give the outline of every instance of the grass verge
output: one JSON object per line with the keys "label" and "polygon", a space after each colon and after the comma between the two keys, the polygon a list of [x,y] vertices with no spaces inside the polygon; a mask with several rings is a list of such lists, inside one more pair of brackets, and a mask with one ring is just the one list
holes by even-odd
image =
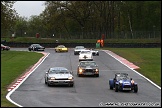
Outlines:
{"label": "grass verge", "polygon": [[[14,105],[7,100],[6,98],[7,92],[8,94],[7,88],[12,82],[24,72],[25,72],[27,68],[28,68],[32,65],[36,63],[39,59],[40,58],[44,55],[40,53],[31,52],[15,51],[1,51],[1,107],[15,107],[15,105]],[[31,58],[33,59],[30,59]]]}
{"label": "grass verge", "polygon": [[136,71],[140,72],[140,73],[145,76],[161,87],[161,48],[105,48],[109,50],[110,50],[115,53],[122,57],[127,59],[129,61],[140,67],[141,68]]}

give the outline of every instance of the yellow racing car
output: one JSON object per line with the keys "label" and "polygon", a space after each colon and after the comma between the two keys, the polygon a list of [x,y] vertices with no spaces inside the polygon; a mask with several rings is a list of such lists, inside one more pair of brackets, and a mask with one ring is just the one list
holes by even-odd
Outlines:
{"label": "yellow racing car", "polygon": [[55,49],[55,52],[68,52],[68,48],[63,45],[59,45],[53,49]]}

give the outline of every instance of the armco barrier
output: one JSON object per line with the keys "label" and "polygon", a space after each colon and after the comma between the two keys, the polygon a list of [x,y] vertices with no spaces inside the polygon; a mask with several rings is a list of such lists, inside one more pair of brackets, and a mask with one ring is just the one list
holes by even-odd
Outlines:
{"label": "armco barrier", "polygon": [[[161,43],[106,43],[105,42],[104,47],[115,48],[161,48]],[[96,43],[40,43],[40,45],[44,46],[46,48],[52,48],[56,47],[56,46],[61,44],[64,45],[69,48],[74,48],[76,46],[80,46],[82,45],[88,48],[96,48]],[[28,47],[32,44],[34,43],[19,43],[9,42],[5,42],[4,45],[7,45],[11,47],[18,47],[16,48]]]}

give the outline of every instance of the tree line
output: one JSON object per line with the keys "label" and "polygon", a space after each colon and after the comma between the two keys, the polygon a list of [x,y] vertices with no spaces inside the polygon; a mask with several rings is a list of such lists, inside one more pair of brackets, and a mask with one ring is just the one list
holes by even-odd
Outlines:
{"label": "tree line", "polygon": [[44,6],[45,4],[45,10],[38,16],[34,15],[29,18],[19,16],[11,7],[16,2],[6,1],[1,1],[1,37],[5,35],[6,36],[10,35],[15,33],[15,36],[24,37],[32,37],[39,33],[41,37],[47,38],[51,38],[53,37],[57,38],[72,39],[96,39],[100,38],[103,33],[106,38],[113,38],[117,39],[124,38],[128,39],[145,38],[161,38],[161,1],[45,1]]}

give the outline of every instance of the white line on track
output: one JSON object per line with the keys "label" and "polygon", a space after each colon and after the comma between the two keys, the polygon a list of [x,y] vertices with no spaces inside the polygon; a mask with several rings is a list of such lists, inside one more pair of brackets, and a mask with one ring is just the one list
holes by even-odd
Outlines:
{"label": "white line on track", "polygon": [[39,52],[37,53],[41,53],[45,55],[31,68],[29,72],[25,73],[25,75],[18,80],[13,86],[8,89],[9,93],[6,95],[6,99],[10,101],[12,103],[18,106],[19,107],[24,107],[18,104],[12,100],[10,99],[10,95],[25,81],[29,76],[29,75],[35,71],[35,68],[36,70],[38,66],[44,61],[46,57],[49,57],[47,56],[51,53]]}
{"label": "white line on track", "polygon": [[[133,69],[138,69],[139,67],[138,66],[133,66],[133,68],[132,68],[132,66],[128,65],[133,63],[129,63],[129,61],[126,61],[127,60],[108,50],[101,50],[107,53],[108,54],[124,65],[127,66],[130,69],[133,70],[136,73],[148,81],[152,84],[161,90],[161,87],[154,83],[155,83],[143,75],[139,73],[140,73]],[[126,60],[123,62],[122,59]],[[128,63],[129,63],[129,64]]]}

